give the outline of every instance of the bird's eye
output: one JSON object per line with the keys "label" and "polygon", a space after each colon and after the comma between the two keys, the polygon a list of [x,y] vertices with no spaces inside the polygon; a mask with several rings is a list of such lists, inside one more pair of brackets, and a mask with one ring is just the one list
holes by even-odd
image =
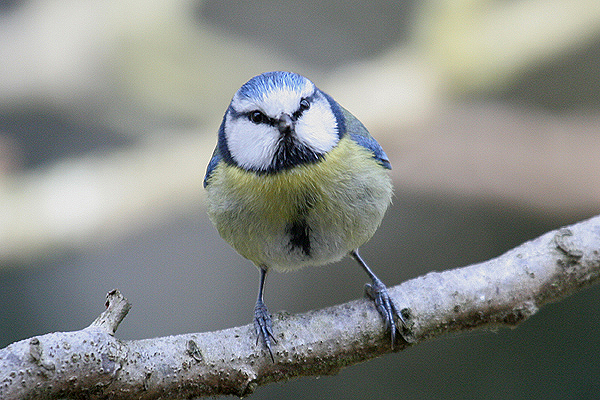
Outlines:
{"label": "bird's eye", "polygon": [[300,110],[302,111],[306,110],[310,108],[310,102],[306,99],[302,99],[300,102]]}
{"label": "bird's eye", "polygon": [[253,123],[258,124],[259,124],[265,121],[266,119],[266,117],[262,112],[258,111],[254,111],[249,114],[249,118]]}

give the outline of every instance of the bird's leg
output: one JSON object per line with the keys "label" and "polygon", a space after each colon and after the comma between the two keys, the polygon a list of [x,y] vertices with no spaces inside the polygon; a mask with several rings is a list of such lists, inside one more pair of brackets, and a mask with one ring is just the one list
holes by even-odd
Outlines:
{"label": "bird's leg", "polygon": [[385,327],[391,331],[391,338],[392,348],[394,346],[397,327],[396,320],[397,318],[405,326],[407,326],[401,314],[392,300],[389,295],[385,285],[371,270],[359,254],[357,249],[350,252],[350,255],[359,263],[372,280],[372,284],[365,284],[365,294],[373,300],[376,306],[376,308],[384,320]]}
{"label": "bird's leg", "polygon": [[273,335],[272,326],[272,321],[267,308],[264,303],[263,298],[264,285],[267,273],[266,267],[260,267],[260,276],[258,296],[254,311],[255,315],[254,320],[254,326],[257,336],[257,345],[260,338],[269,352],[271,359],[275,362],[271,348],[271,341],[277,343]]}

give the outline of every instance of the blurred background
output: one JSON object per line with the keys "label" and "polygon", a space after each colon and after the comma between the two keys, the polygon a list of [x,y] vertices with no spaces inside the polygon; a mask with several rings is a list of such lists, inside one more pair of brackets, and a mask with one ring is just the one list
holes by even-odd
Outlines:
{"label": "blurred background", "polygon": [[[223,113],[236,89],[254,75],[271,70],[291,70],[307,76],[362,120],[390,156],[396,196],[378,233],[361,251],[381,279],[391,286],[433,270],[445,270],[489,259],[546,231],[598,214],[600,207],[600,5],[597,0],[536,0],[336,1],[204,0],[0,0],[0,347],[37,334],[83,329],[102,311],[106,292],[118,287],[134,306],[116,334],[122,340],[222,329],[251,322],[258,281],[257,270],[222,241],[206,216],[202,181]],[[592,288],[548,307],[516,329],[487,330],[447,337],[341,371],[339,376],[301,379],[259,388],[253,399],[294,398],[592,399],[599,398],[600,289]],[[345,260],[334,265],[269,276],[265,297],[271,311],[301,312],[340,303],[362,296],[366,276],[355,263]]]}

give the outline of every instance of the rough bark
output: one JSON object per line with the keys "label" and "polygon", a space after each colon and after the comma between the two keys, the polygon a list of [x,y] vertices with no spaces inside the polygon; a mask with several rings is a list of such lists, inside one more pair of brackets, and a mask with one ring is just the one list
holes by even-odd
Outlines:
{"label": "rough bark", "polygon": [[14,343],[0,350],[0,398],[7,400],[29,398],[157,399],[166,397],[175,399],[226,394],[247,395],[261,385],[303,375],[335,374],[343,367],[373,358],[451,332],[463,331],[491,325],[515,326],[530,317],[544,304],[555,301],[597,282],[600,276],[600,216],[548,233],[487,262],[442,272],[432,272],[389,289],[390,294],[409,323],[393,349],[379,316],[370,301],[362,299],[320,310],[294,315],[280,313],[274,316],[277,344],[273,347],[275,362],[257,345],[252,324],[219,331],[131,341],[120,341],[112,335],[129,309],[129,304],[118,291],[109,292],[106,311],[88,327],[80,331],[50,333]]}

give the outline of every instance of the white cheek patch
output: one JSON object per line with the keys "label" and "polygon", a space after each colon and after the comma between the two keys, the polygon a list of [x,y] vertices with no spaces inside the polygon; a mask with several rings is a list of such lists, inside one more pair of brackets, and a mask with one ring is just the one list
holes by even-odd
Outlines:
{"label": "white cheek patch", "polygon": [[311,104],[310,108],[304,111],[296,123],[296,133],[300,142],[318,153],[324,153],[332,149],[337,143],[339,139],[336,117],[331,110],[329,103],[324,99],[318,98]]}
{"label": "white cheek patch", "polygon": [[263,170],[268,168],[271,164],[276,148],[279,136],[279,132],[276,128],[266,124],[255,124],[246,118],[233,118],[228,114],[225,126],[225,135],[230,153],[235,162],[241,167],[246,169]]}

